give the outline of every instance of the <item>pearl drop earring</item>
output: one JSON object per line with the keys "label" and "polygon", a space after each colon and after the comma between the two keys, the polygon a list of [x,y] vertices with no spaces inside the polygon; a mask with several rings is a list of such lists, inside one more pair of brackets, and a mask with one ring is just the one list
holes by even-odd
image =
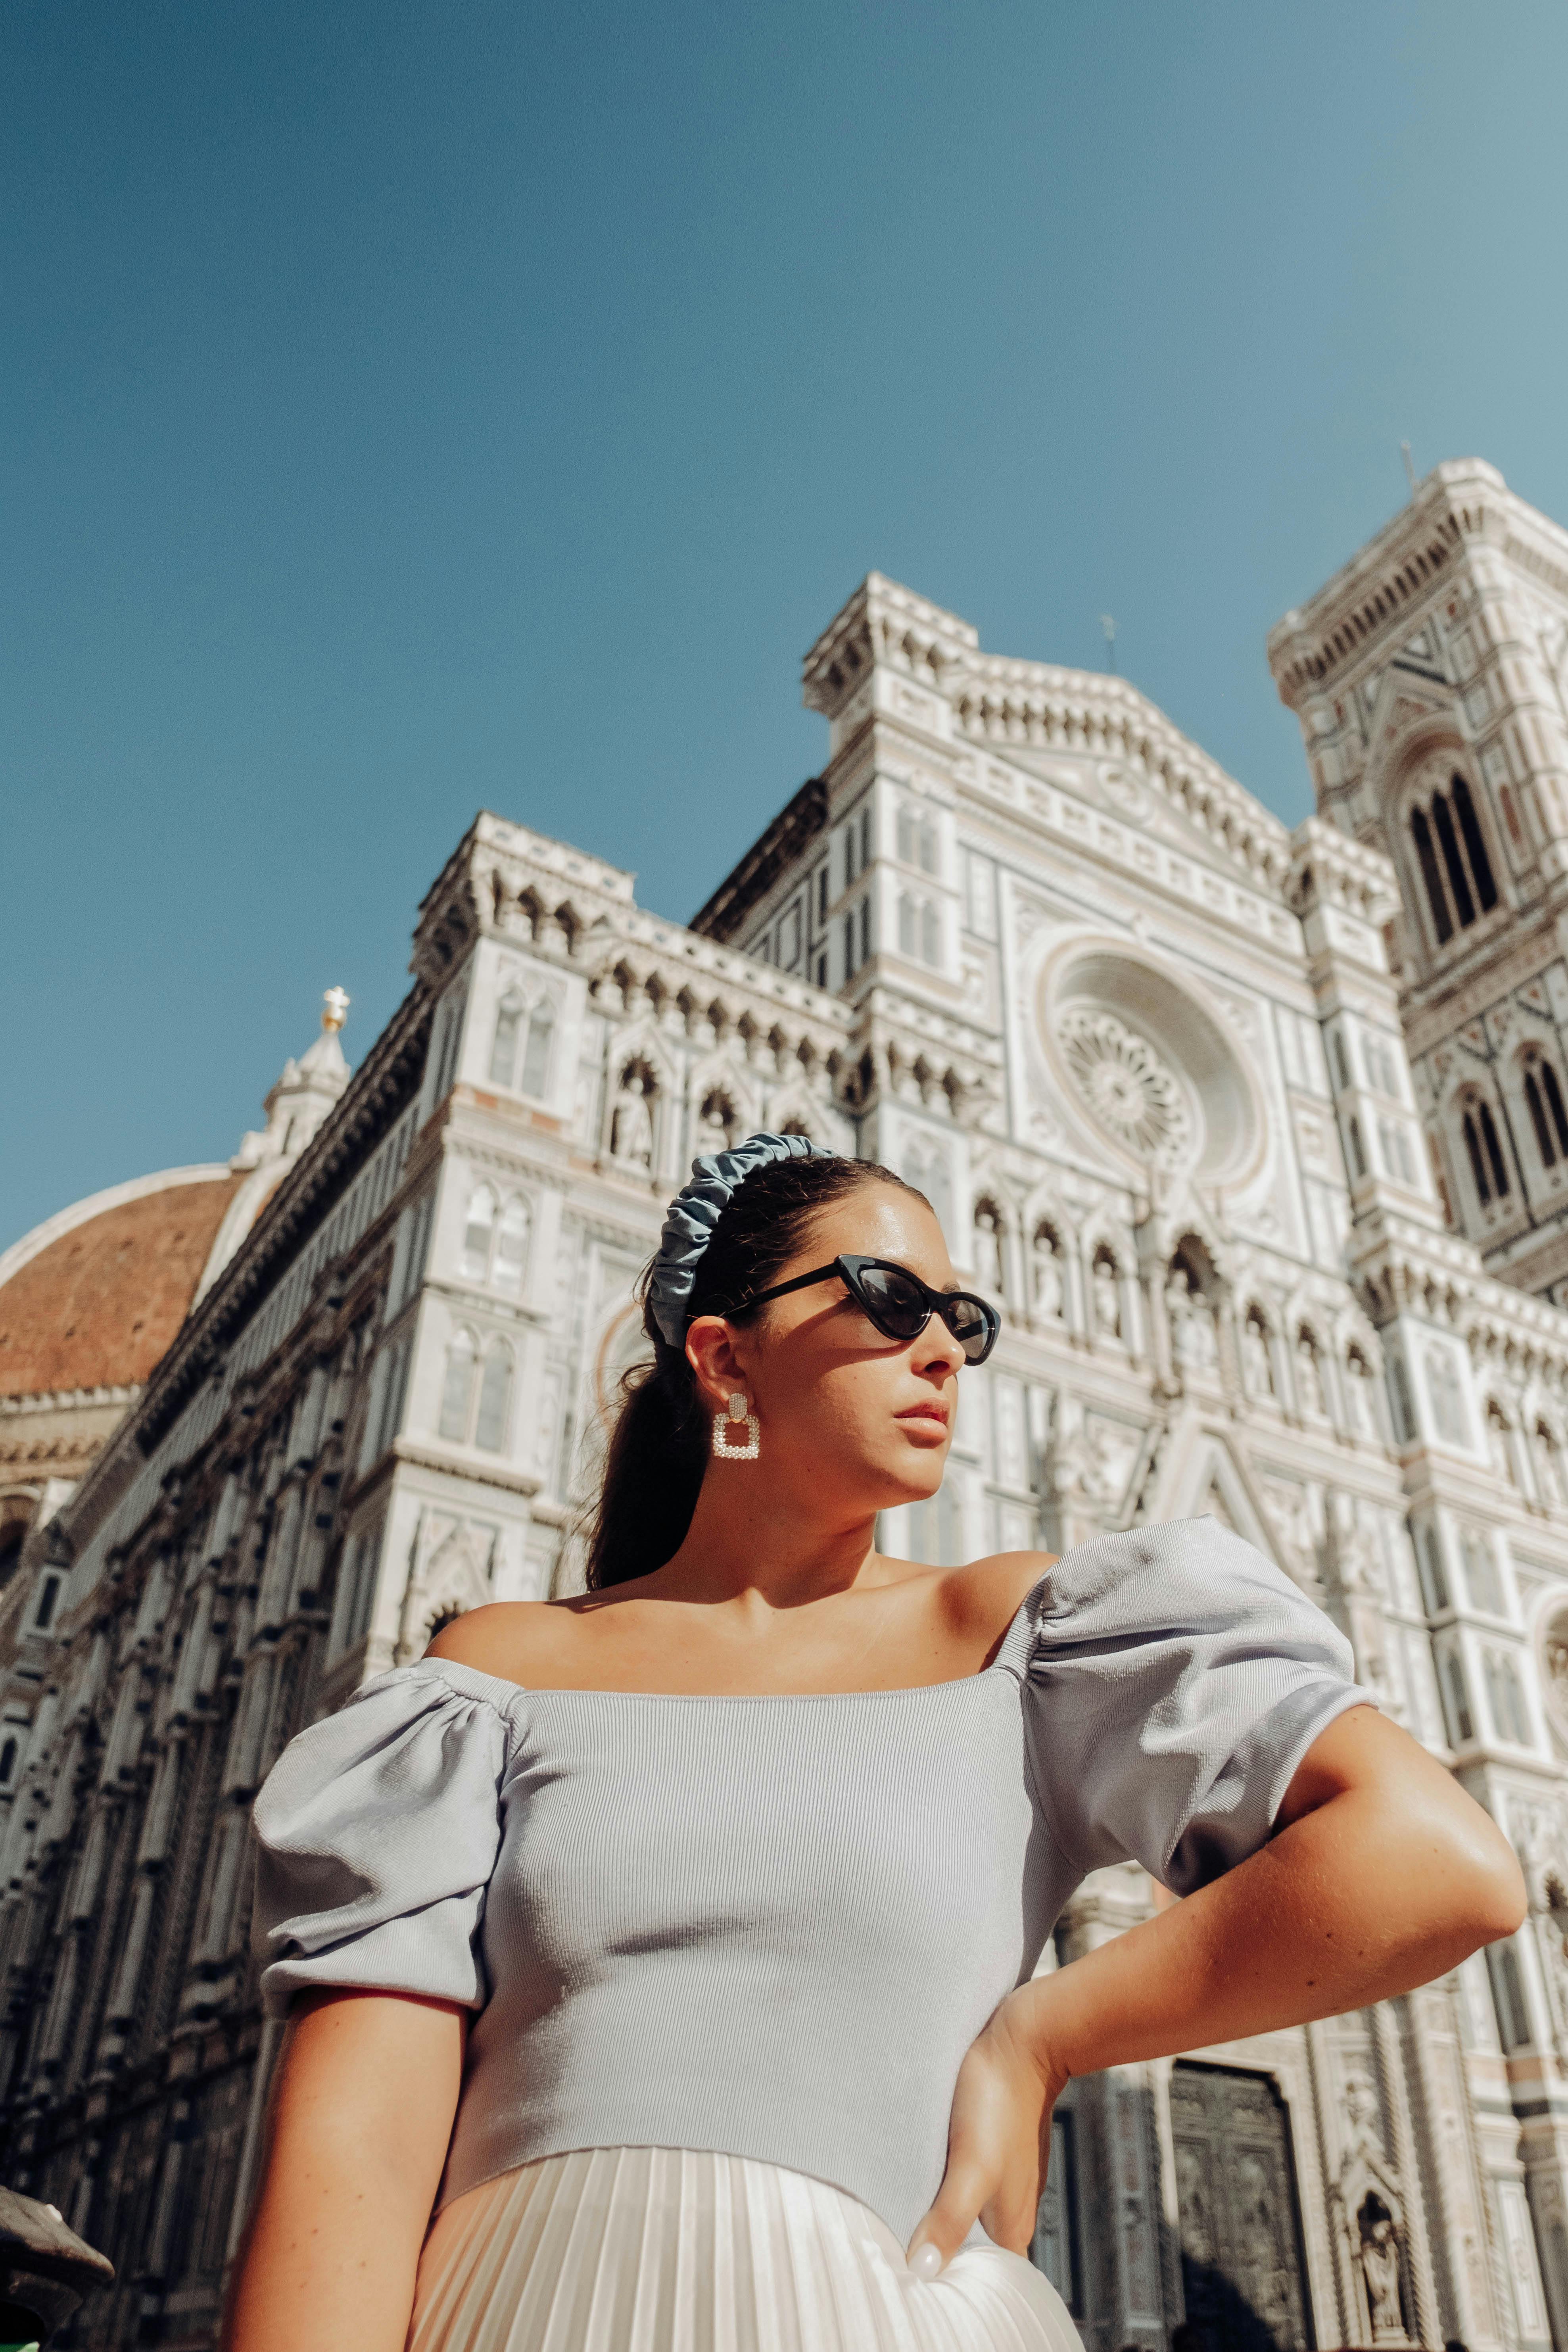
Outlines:
{"label": "pearl drop earring", "polygon": [[[730,1393],[725,1415],[716,1415],[712,1424],[712,1452],[718,1457],[734,1460],[756,1460],[760,1454],[760,1423],[750,1408],[749,1400],[743,1391],[737,1391]],[[744,1444],[730,1443],[731,1426],[744,1423],[748,1437]]]}

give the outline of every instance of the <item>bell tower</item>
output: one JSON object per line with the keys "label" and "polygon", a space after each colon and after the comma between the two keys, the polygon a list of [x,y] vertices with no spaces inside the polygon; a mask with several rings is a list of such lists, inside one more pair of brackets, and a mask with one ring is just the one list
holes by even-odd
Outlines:
{"label": "bell tower", "polygon": [[[1418,484],[1408,505],[1305,605],[1286,614],[1268,637],[1269,662],[1282,700],[1299,716],[1321,816],[1392,859],[1402,900],[1387,939],[1417,1098],[1452,1223],[1476,1244],[1492,1275],[1568,1305],[1568,531],[1515,496],[1494,467],[1472,458],[1439,465]],[[1370,1068],[1357,1077],[1376,1093],[1379,1073]]]}

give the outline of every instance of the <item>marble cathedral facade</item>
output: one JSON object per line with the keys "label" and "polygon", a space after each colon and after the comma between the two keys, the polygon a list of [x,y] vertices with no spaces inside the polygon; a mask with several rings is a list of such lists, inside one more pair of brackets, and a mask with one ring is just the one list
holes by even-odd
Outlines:
{"label": "marble cathedral facade", "polygon": [[[629,1289],[693,1152],[760,1126],[800,1129],[894,1166],[931,1194],[962,1269],[1005,1306],[1005,1338],[964,1406],[942,1493],[886,1528],[887,1546],[934,1562],[1211,1511],[1270,1553],[1346,1630],[1363,1677],[1502,1822],[1526,1861],[1532,1908],[1520,1935],[1410,1998],[1322,2025],[1082,2081],[1064,2102],[1035,2254],[1068,2294],[1092,2352],[1159,2351],[1184,2315],[1214,2344],[1568,2352],[1568,537],[1473,462],[1436,468],[1405,511],[1269,643],[1281,696],[1300,716],[1321,812],[1290,833],[1126,682],[985,654],[966,623],[873,573],[806,656],[805,698],[827,721],[829,756],[686,929],[641,911],[625,872],[494,815],[479,817],[420,909],[409,994],[89,1475],[37,1539],[0,1693],[18,1765],[0,1792],[5,2178],[51,2200],[120,2266],[78,2342],[206,2347],[251,2189],[278,2032],[260,2023],[247,1946],[250,1799],[289,1736],[476,1601],[567,1590],[579,1574],[576,1527],[618,1374],[640,1345]],[[1059,1966],[1168,1898],[1133,1865],[1085,1882],[1046,1961]]]}

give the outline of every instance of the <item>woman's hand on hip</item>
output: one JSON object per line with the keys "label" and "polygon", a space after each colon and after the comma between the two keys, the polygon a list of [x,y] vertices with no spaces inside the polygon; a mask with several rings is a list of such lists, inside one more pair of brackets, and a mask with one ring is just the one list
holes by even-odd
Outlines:
{"label": "woman's hand on hip", "polygon": [[1052,2106],[1067,2082],[1041,2053],[1037,2023],[1026,2039],[1016,1993],[1004,2000],[964,2056],[957,2077],[951,2115],[946,2171],[936,2200],[912,2235],[907,2255],[916,2274],[934,2278],[961,2244],[977,2217],[994,2243],[1026,2256],[1033,2239],[1047,2166]]}

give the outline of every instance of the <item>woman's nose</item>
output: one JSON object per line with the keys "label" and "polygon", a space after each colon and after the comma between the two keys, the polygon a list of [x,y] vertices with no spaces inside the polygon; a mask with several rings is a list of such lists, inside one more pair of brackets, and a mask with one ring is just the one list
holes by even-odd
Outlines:
{"label": "woman's nose", "polygon": [[952,1369],[955,1371],[964,1362],[964,1352],[961,1344],[949,1330],[940,1316],[933,1313],[915,1349],[914,1355],[917,1367],[921,1370]]}

